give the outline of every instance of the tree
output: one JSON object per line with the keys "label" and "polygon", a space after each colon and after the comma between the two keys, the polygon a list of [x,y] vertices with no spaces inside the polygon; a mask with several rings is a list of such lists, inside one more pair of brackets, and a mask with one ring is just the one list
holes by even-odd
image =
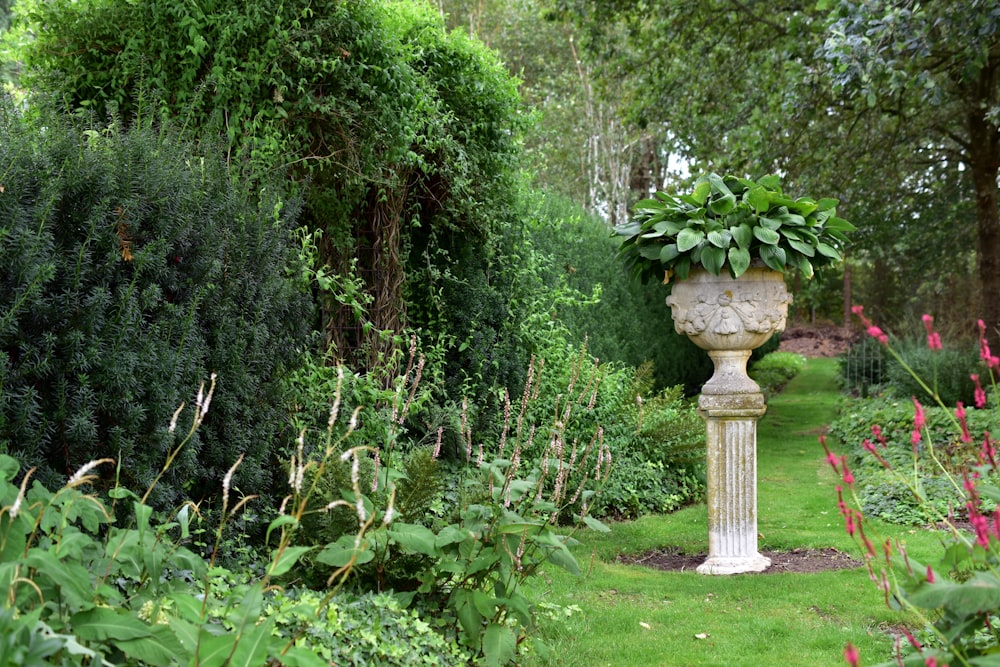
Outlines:
{"label": "tree", "polygon": [[909,0],[901,2],[841,0],[822,53],[830,61],[836,89],[847,99],[855,116],[877,115],[907,130],[885,137],[899,156],[917,155],[922,160],[964,172],[972,186],[977,224],[979,276],[983,298],[983,319],[994,329],[1000,328],[1000,215],[997,180],[1000,175],[1000,7],[994,1],[976,0],[961,2],[953,0],[922,4]]}

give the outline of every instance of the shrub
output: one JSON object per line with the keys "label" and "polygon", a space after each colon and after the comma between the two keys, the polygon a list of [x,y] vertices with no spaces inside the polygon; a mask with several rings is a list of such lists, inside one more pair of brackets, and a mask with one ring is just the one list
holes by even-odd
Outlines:
{"label": "shrub", "polygon": [[981,362],[977,357],[975,348],[970,345],[956,348],[929,349],[923,340],[915,338],[904,338],[893,343],[899,359],[893,359],[886,365],[887,384],[895,394],[903,398],[915,396],[922,401],[933,401],[935,392],[944,404],[953,405],[960,401],[967,405],[974,405],[974,385],[969,376],[979,372]]}
{"label": "shrub", "polygon": [[220,157],[196,151],[167,128],[140,124],[127,132],[117,120],[104,127],[51,114],[34,126],[5,103],[0,112],[0,169],[4,174],[0,209],[0,452],[14,453],[47,484],[55,484],[88,461],[110,457],[120,461],[115,475],[126,488],[147,488],[170,453],[173,441],[166,427],[177,406],[208,373],[217,373],[220,391],[211,417],[155,489],[156,507],[174,506],[185,495],[213,495],[236,453],[244,454],[243,491],[268,494],[273,488],[273,453],[284,424],[283,398],[277,380],[295,362],[297,351],[306,341],[310,310],[308,296],[297,290],[285,274],[294,264],[288,236],[297,208],[268,188],[256,202],[234,186]]}
{"label": "shrub", "polygon": [[801,371],[805,364],[805,359],[801,354],[774,351],[767,354],[751,364],[748,375],[760,385],[763,393],[768,397],[778,393],[783,389],[785,385]]}

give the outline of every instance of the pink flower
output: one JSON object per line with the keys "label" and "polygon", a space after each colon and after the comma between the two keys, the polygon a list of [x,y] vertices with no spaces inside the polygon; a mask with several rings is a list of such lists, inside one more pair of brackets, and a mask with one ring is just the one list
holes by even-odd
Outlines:
{"label": "pink flower", "polygon": [[915,407],[914,424],[915,429],[922,430],[926,424],[925,414],[922,406],[916,398],[911,397]]}
{"label": "pink flower", "polygon": [[887,440],[883,434],[880,426],[876,424],[871,427],[872,433],[876,439],[883,447],[887,446]]}
{"label": "pink flower", "polygon": [[933,330],[933,317],[928,314],[924,314],[922,318],[927,332],[927,341],[929,349],[933,351],[938,351],[942,349],[940,335]]}
{"label": "pink flower", "polygon": [[888,345],[889,340],[888,337],[879,327],[872,325],[867,328],[867,332],[871,337],[875,338],[883,345]]}
{"label": "pink flower", "polygon": [[957,401],[956,417],[959,421],[962,430],[961,441],[967,444],[972,442],[971,434],[970,434],[966,418],[966,414],[962,401]]}
{"label": "pink flower", "polygon": [[842,478],[845,484],[847,484],[849,487],[853,485],[855,481],[853,474],[849,469],[847,463],[847,456],[840,457],[840,463],[842,470]]}
{"label": "pink flower", "polygon": [[970,379],[975,383],[974,398],[976,409],[982,409],[986,407],[987,399],[986,394],[981,385],[979,375],[977,374],[971,374]]}
{"label": "pink flower", "polygon": [[972,502],[968,502],[966,505],[968,512],[970,521],[976,533],[976,543],[984,548],[989,548],[989,541],[990,533],[987,519],[976,509]]}
{"label": "pink flower", "polygon": [[844,653],[844,658],[851,667],[859,667],[859,659],[860,657],[857,648],[850,643],[845,646]]}
{"label": "pink flower", "polygon": [[926,576],[927,582],[931,584],[935,583],[935,576],[931,566],[928,565],[926,569]]}

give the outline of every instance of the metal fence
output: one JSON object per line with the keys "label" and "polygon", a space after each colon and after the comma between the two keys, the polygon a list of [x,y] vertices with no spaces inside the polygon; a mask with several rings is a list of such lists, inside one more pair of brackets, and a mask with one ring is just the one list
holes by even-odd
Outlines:
{"label": "metal fence", "polygon": [[883,383],[885,360],[884,347],[875,339],[869,336],[863,336],[852,344],[845,355],[843,371],[844,390],[851,395],[866,397],[870,387],[879,385]]}

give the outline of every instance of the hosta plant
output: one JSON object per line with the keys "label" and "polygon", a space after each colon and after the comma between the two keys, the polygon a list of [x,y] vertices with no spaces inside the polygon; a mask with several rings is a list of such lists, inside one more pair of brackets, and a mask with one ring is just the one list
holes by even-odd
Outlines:
{"label": "hosta plant", "polygon": [[685,280],[692,268],[700,267],[717,276],[725,269],[736,279],[756,261],[776,271],[800,270],[806,277],[812,277],[815,269],[841,260],[845,234],[855,229],[852,224],[836,216],[837,199],[792,198],[784,194],[777,176],[765,176],[758,181],[710,173],[698,179],[692,193],[675,195],[662,192],[635,204],[633,218],[615,229],[615,234],[624,237],[618,252],[634,276],[647,283],[650,278],[667,282],[673,277]]}

